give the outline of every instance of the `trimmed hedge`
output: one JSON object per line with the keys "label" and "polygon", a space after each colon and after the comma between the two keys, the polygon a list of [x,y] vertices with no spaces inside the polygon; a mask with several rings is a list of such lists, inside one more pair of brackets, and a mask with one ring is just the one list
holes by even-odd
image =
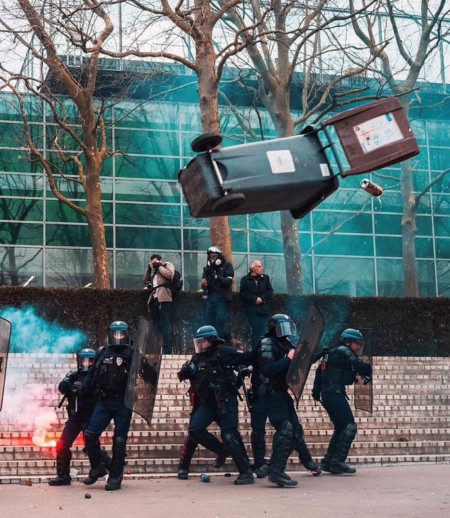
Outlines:
{"label": "trimmed hedge", "polygon": [[[271,313],[287,313],[296,320],[300,330],[311,303],[315,303],[324,316],[325,330],[321,341],[322,345],[336,339],[345,327],[373,328],[373,355],[384,356],[450,356],[450,298],[369,297],[357,298],[335,295],[311,295],[296,297],[276,293],[272,298]],[[114,290],[18,287],[1,286],[0,291],[0,310],[6,307],[18,308],[32,306],[37,314],[50,322],[56,321],[64,327],[80,329],[87,333],[95,344],[103,344],[109,323],[115,320],[123,320],[134,327],[141,317],[150,318],[146,306],[148,292],[144,290]],[[202,323],[203,302],[199,293],[181,292],[174,303],[172,314],[173,353],[192,353],[192,335]],[[246,319],[241,310],[236,293],[233,302],[233,336],[238,340],[248,344],[250,334]]]}

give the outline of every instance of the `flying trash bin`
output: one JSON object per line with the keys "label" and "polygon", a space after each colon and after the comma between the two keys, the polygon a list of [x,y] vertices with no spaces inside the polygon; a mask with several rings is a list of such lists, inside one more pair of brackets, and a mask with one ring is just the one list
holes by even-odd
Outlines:
{"label": "flying trash bin", "polygon": [[[297,219],[303,217],[335,191],[339,185],[338,177],[364,173],[403,161],[419,153],[419,149],[407,118],[397,98],[387,98],[363,105],[343,112],[325,121],[317,128],[308,125],[299,135],[221,148],[222,136],[218,133],[208,133],[201,135],[192,141],[191,148],[197,154],[178,172],[178,178],[191,215],[196,218],[287,210]],[[342,152],[345,154],[348,164],[342,164]]]}

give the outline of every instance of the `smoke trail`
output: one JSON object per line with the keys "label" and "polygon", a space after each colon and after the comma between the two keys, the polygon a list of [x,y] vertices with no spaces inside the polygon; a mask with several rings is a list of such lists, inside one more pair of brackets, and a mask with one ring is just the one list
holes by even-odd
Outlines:
{"label": "smoke trail", "polygon": [[[48,401],[61,398],[56,386],[46,385],[45,358],[43,358],[41,370],[33,369],[33,379],[21,368],[19,356],[17,362],[10,359],[8,363],[1,420],[7,420],[11,431],[30,432],[34,444],[42,446],[50,446],[54,445],[46,439],[47,432],[53,424],[57,423],[57,416],[54,408],[49,407]],[[73,352],[81,348],[88,338],[81,330],[65,329],[56,322],[49,322],[37,315],[33,307],[25,306],[19,309],[10,307],[4,308],[0,311],[0,316],[11,322],[11,329],[10,352],[19,353],[26,353],[23,361],[28,361],[27,354],[33,355],[54,354],[65,354]],[[69,365],[64,366],[59,379],[62,379],[73,366]]]}
{"label": "smoke trail", "polygon": [[49,353],[67,353],[72,352],[78,348],[86,339],[86,334],[79,330],[67,329],[60,326],[58,322],[49,322],[37,315],[34,308],[30,306],[24,306],[20,308],[7,307],[0,310],[0,316],[11,322],[12,328],[10,346],[10,352]]}

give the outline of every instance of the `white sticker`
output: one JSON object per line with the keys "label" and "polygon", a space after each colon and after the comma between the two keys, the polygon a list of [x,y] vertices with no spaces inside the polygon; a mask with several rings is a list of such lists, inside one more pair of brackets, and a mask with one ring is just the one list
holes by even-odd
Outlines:
{"label": "white sticker", "polygon": [[267,151],[266,153],[270,164],[271,170],[273,174],[284,173],[291,173],[295,172],[295,166],[293,158],[291,152],[288,150],[275,150],[273,151]]}
{"label": "white sticker", "polygon": [[327,163],[321,163],[320,166],[320,168],[322,176],[330,176],[330,171]]}
{"label": "white sticker", "polygon": [[379,148],[403,139],[403,136],[397,123],[390,112],[374,118],[360,124],[353,128],[364,153],[369,153]]}

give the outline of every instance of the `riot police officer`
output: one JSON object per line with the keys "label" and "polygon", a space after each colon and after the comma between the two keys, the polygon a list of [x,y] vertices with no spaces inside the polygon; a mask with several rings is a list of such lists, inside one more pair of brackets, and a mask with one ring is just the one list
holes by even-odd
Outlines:
{"label": "riot police officer", "polygon": [[97,395],[97,401],[85,434],[85,443],[91,467],[89,475],[84,481],[84,485],[90,485],[106,474],[105,465],[101,456],[99,438],[110,422],[114,419],[114,427],[112,457],[108,479],[104,489],[111,491],[120,489],[123,476],[123,468],[125,463],[126,445],[132,414],[132,410],[125,405],[124,401],[134,349],[128,325],[122,321],[115,321],[110,324],[107,335],[107,345],[98,351],[93,365],[83,383],[83,389],[93,387]]}
{"label": "riot police officer", "polygon": [[334,432],[329,443],[327,451],[321,462],[322,470],[336,474],[354,474],[356,470],[345,462],[357,430],[353,414],[346,395],[346,385],[352,385],[356,380],[356,374],[370,378],[372,371],[371,365],[360,360],[356,353],[364,344],[363,336],[359,330],[348,328],[341,333],[339,344],[324,350],[321,360],[316,370],[312,394],[314,400],[321,401],[334,426]]}
{"label": "riot police officer", "polygon": [[[94,349],[84,348],[77,353],[77,370],[73,371],[69,371],[59,384],[58,389],[64,396],[59,406],[67,399],[67,408],[68,417],[60,437],[57,442],[56,447],[56,468],[57,476],[49,481],[49,486],[63,486],[71,484],[70,467],[72,456],[71,448],[79,433],[85,431],[92,413],[95,403],[95,399],[92,392],[84,394],[80,393],[81,382],[86,375],[93,362],[96,353]],[[104,463],[108,464],[110,460],[105,451],[101,450]]]}
{"label": "riot police officer", "polygon": [[290,364],[295,352],[295,348],[289,338],[296,333],[296,325],[289,316],[284,314],[275,314],[270,318],[266,335],[262,338],[258,347],[258,360],[257,365],[262,381],[258,390],[271,424],[275,429],[273,440],[272,456],[269,462],[269,480],[277,485],[289,487],[297,485],[297,481],[291,479],[284,471],[289,457],[293,450],[297,451],[301,463],[315,476],[320,475],[321,470],[313,460],[303,437],[303,428],[299,421],[286,381],[286,377]]}
{"label": "riot police officer", "polygon": [[[230,346],[226,345],[213,326],[205,325],[198,329],[194,338],[195,353],[179,372],[179,379],[189,379],[191,383],[191,397],[196,398],[197,404],[195,411],[191,415],[189,423],[188,438],[192,445],[200,444],[222,456],[226,456],[226,451],[230,454],[238,469],[239,475],[234,483],[238,485],[252,484],[254,480],[249,461],[241,436],[238,430],[238,383],[233,368],[241,365],[243,355]],[[223,445],[206,430],[212,422],[216,422],[220,428]]]}

